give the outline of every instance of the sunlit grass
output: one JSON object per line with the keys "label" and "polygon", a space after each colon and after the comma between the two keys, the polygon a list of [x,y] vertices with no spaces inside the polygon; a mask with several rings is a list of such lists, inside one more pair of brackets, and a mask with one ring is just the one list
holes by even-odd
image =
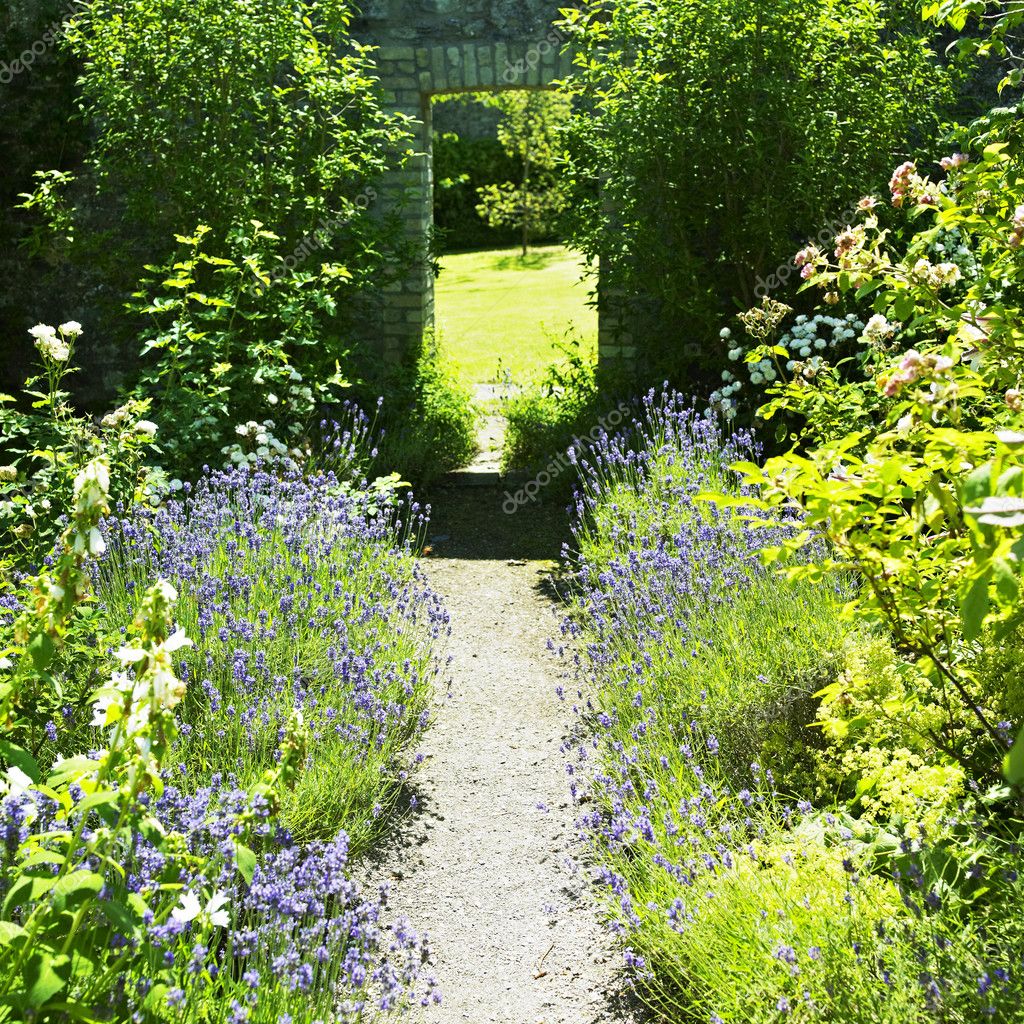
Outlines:
{"label": "sunlit grass", "polygon": [[554,347],[572,327],[583,342],[582,354],[591,354],[597,347],[597,311],[588,304],[591,282],[581,280],[583,265],[581,257],[562,246],[535,247],[524,260],[517,249],[500,250],[449,255],[441,259],[441,273],[436,284],[436,316],[446,349],[466,384],[494,381],[506,370],[517,383],[536,377],[559,356]]}

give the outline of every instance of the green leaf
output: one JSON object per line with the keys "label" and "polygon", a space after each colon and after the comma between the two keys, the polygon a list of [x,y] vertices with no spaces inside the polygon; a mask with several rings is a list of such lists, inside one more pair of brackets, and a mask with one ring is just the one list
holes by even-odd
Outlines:
{"label": "green leaf", "polygon": [[901,321],[908,320],[914,313],[915,305],[913,296],[908,292],[900,292],[895,298],[893,304],[893,311],[895,318]]}
{"label": "green leaf", "polygon": [[56,884],[56,878],[52,876],[44,877],[22,874],[20,878],[13,884],[4,902],[3,911],[5,917],[10,917],[10,910],[36,902]]}
{"label": "green leaf", "polygon": [[44,672],[52,662],[55,652],[55,648],[52,640],[46,632],[39,632],[29,643],[28,650],[37,671]]}
{"label": "green leaf", "polygon": [[0,921],[0,946],[11,945],[17,939],[28,934],[22,927],[12,922],[6,921]]}
{"label": "green leaf", "polygon": [[41,1008],[65,988],[71,973],[71,960],[66,956],[56,956],[44,951],[39,951],[30,955],[23,969],[24,998],[28,1006],[35,1008]]}
{"label": "green leaf", "polygon": [[967,640],[976,639],[980,634],[989,609],[989,581],[992,570],[987,570],[984,575],[973,581],[962,598],[960,606],[964,635]]}
{"label": "green leaf", "polygon": [[962,487],[962,500],[965,505],[972,504],[981,500],[992,493],[991,479],[992,473],[992,463],[986,463],[970,473]]}
{"label": "green leaf", "polygon": [[1024,728],[1022,728],[1013,746],[1004,759],[1004,773],[1010,784],[1019,785],[1024,783]]}
{"label": "green leaf", "polygon": [[53,887],[51,900],[55,910],[59,912],[76,908],[101,891],[104,883],[103,877],[93,872],[82,870],[70,873],[59,880]]}
{"label": "green leaf", "polygon": [[257,858],[255,853],[249,848],[236,839],[235,843],[236,865],[239,872],[247,884],[251,885],[255,869],[257,865]]}
{"label": "green leaf", "polygon": [[28,751],[6,740],[0,739],[0,756],[8,765],[19,768],[34,782],[39,782],[41,773],[37,762]]}

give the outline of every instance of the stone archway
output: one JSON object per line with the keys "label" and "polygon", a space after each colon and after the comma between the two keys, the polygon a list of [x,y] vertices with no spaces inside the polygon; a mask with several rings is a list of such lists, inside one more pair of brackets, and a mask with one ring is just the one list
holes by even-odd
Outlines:
{"label": "stone archway", "polygon": [[[401,169],[389,172],[382,181],[380,208],[400,213],[404,233],[424,256],[413,271],[383,287],[377,329],[381,357],[391,365],[402,362],[434,322],[434,278],[426,253],[433,226],[432,98],[450,93],[548,88],[571,71],[572,59],[565,49],[566,37],[555,25],[565,4],[548,0],[367,0],[354,27],[355,38],[378,47],[375,54],[388,108],[413,118],[413,153]],[[613,315],[602,296],[599,302],[599,360],[631,364],[635,353],[621,314]]]}

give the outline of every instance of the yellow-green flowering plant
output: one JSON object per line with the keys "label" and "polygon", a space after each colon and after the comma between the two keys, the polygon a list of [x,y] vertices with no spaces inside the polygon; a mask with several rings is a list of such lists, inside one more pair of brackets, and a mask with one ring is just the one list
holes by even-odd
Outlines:
{"label": "yellow-green flowering plant", "polygon": [[[864,343],[878,347],[877,369],[866,382],[844,382],[821,360],[813,367],[798,361],[772,392],[762,417],[791,411],[809,418],[813,434],[816,418],[849,423],[848,431],[821,431],[810,446],[770,460],[763,466],[741,465],[747,482],[758,486],[764,506],[797,504],[803,512],[804,532],[767,555],[779,560],[818,537],[827,539],[827,555],[787,569],[793,576],[817,576],[832,570],[854,571],[864,584],[848,610],[886,630],[901,653],[915,661],[945,712],[928,737],[936,749],[968,767],[977,779],[995,781],[1000,764],[1012,783],[1024,782],[1024,734],[1008,753],[1008,728],[1001,694],[989,692],[973,670],[979,645],[998,643],[1022,621],[1021,564],[1024,553],[1024,417],[1022,413],[1024,315],[1024,167],[1018,138],[1010,134],[983,139],[973,151],[943,158],[944,180],[937,180],[906,162],[891,176],[890,197],[893,205],[912,208],[917,230],[905,244],[899,243],[880,225],[872,200],[862,203],[862,217],[836,237],[832,252],[809,246],[795,257],[809,286],[872,305]],[[980,272],[967,282],[953,263],[936,262],[927,255],[939,232],[955,230],[973,252]],[[758,352],[788,361],[791,353],[770,344]],[[915,347],[901,349],[898,339],[910,336]]]}

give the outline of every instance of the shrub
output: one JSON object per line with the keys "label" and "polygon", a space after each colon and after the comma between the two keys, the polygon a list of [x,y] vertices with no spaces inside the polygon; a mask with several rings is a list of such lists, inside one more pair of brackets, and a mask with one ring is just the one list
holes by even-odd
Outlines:
{"label": "shrub", "polygon": [[522,390],[513,393],[502,403],[507,425],[502,456],[502,471],[516,470],[533,471],[572,447],[580,435],[587,434],[598,422],[606,404],[598,385],[596,359],[583,356],[577,339],[570,337],[560,347],[565,359],[549,367],[542,381],[529,384]]}
{"label": "shrub", "polygon": [[130,401],[103,417],[98,424],[73,410],[65,385],[74,371],[74,348],[83,331],[77,322],[69,321],[56,328],[41,324],[31,330],[40,359],[39,372],[25,381],[23,400],[0,394],[0,457],[7,463],[0,467],[0,537],[4,538],[0,567],[8,557],[20,568],[37,565],[52,552],[63,529],[59,519],[72,502],[75,479],[89,461],[102,456],[108,468],[110,493],[114,501],[128,505],[142,497],[147,482],[142,460],[155,443],[156,425],[145,418],[150,406],[148,401]]}
{"label": "shrub", "polygon": [[280,238],[254,224],[249,231],[233,231],[224,256],[211,251],[211,229],[201,225],[192,236],[177,236],[178,250],[165,267],[154,267],[134,299],[133,308],[150,322],[142,332],[141,367],[134,395],[141,400],[157,399],[154,413],[160,425],[164,460],[167,470],[188,477],[204,464],[223,465],[225,448],[237,442],[240,428],[251,421],[263,425],[295,456],[309,440],[320,409],[335,402],[349,382],[342,372],[341,363],[351,372],[350,349],[327,345],[337,305],[336,289],[352,278],[347,268],[326,263],[283,276],[279,275]]}
{"label": "shrub", "polygon": [[494,248],[515,244],[517,240],[515,231],[509,228],[494,228],[482,220],[477,210],[479,188],[515,178],[519,172],[516,161],[508,156],[498,139],[465,139],[451,132],[435,133],[433,140],[433,156],[435,180],[434,209],[434,223],[437,245],[441,252]]}
{"label": "shrub", "polygon": [[[729,0],[674,0],[656,5],[639,0],[612,4],[591,0],[569,14],[564,26],[579,54],[570,85],[584,97],[570,133],[570,176],[576,189],[569,228],[572,245],[590,258],[600,257],[603,289],[631,308],[652,310],[642,329],[643,356],[652,367],[692,386],[695,372],[721,369],[713,342],[726,315],[751,305],[778,266],[788,273],[793,238],[810,235],[843,214],[898,155],[934,135],[951,94],[951,75],[933,57],[912,4]],[[598,180],[604,183],[599,196],[587,190]]]}
{"label": "shrub", "polygon": [[439,345],[429,334],[415,363],[387,376],[380,386],[387,398],[383,404],[380,420],[381,434],[375,466],[382,473],[396,472],[420,487],[427,486],[447,472],[469,463],[478,451],[476,430],[478,414],[473,405],[471,394],[446,365]]}
{"label": "shrub", "polygon": [[399,508],[382,506],[376,497],[343,490],[332,475],[304,479],[295,472],[280,478],[263,469],[246,467],[204,478],[184,495],[152,513],[142,510],[112,524],[110,550],[100,569],[98,592],[113,623],[123,622],[144,579],[158,574],[182,590],[177,619],[197,644],[182,660],[192,687],[182,710],[184,725],[180,752],[189,781],[207,783],[214,773],[231,772],[245,788],[273,764],[280,729],[298,710],[311,730],[316,748],[283,808],[283,822],[298,840],[331,838],[344,827],[356,854],[363,851],[396,797],[408,766],[402,762],[408,742],[424,728],[433,673],[433,642],[446,630],[443,609],[423,581],[407,547],[420,524],[418,506],[401,507],[409,522],[399,527]]}
{"label": "shrub", "polygon": [[[311,289],[316,290],[318,360],[333,365],[356,335],[361,311],[354,297],[361,286],[378,281],[402,261],[389,218],[372,215],[378,175],[398,154],[406,137],[405,119],[382,111],[371,59],[349,36],[350,7],[344,2],[253,5],[246,0],[103,3],[80,5],[70,20],[64,43],[82,63],[81,104],[92,142],[83,169],[67,178],[44,177],[28,205],[43,213],[44,246],[55,232],[62,238],[61,269],[73,271],[77,290],[101,322],[103,343],[122,357],[137,324],[123,320],[123,304],[136,289],[142,267],[164,267],[175,262],[174,236],[190,236],[200,224],[209,228],[206,252],[267,276],[271,307],[288,322],[288,310],[295,305],[298,331],[309,323]],[[238,236],[262,233],[277,244],[254,251],[267,261],[257,268],[242,265],[253,252],[235,243]],[[237,348],[246,346],[248,310],[243,307],[220,328],[238,333]],[[196,290],[181,301],[210,310],[224,295]],[[132,366],[106,352],[106,360],[130,380]],[[322,265],[334,270],[324,288]],[[202,348],[199,335],[189,342]]]}
{"label": "shrub", "polygon": [[[419,978],[426,949],[403,921],[385,938],[379,901],[364,899],[347,875],[348,839],[343,833],[303,846],[277,820],[290,786],[318,767],[321,749],[338,752],[329,730],[336,706],[353,749],[352,773],[376,774],[393,751],[384,734],[401,716],[395,704],[374,703],[395,681],[394,674],[366,677],[385,660],[385,651],[430,636],[430,622],[418,623],[414,583],[402,594],[402,549],[383,550],[392,540],[386,516],[359,531],[359,498],[329,500],[330,481],[316,485],[239,472],[233,497],[226,478],[213,481],[194,506],[176,505],[157,514],[150,535],[138,516],[117,526],[113,553],[98,573],[108,614],[125,628],[115,647],[99,636],[91,660],[109,662],[99,687],[80,677],[82,651],[69,642],[75,619],[92,598],[88,563],[102,548],[101,517],[109,511],[109,471],[101,460],[93,460],[75,478],[71,520],[50,567],[0,604],[0,750],[5,770],[0,782],[2,930],[0,1001],[12,1018],[202,1021],[358,1020],[373,1005],[385,1012],[432,998],[432,986]],[[279,656],[305,625],[272,600],[276,575],[317,549],[335,551],[349,530],[349,576],[387,581],[373,607],[346,593],[350,631],[336,618],[337,642],[326,656],[352,686],[349,699],[324,710],[314,666]],[[243,640],[233,651],[233,666],[260,670],[265,659],[290,675],[274,678],[269,694],[306,692],[315,728],[326,733],[313,748],[294,701],[264,702],[259,713],[276,716],[270,728],[251,706],[220,718],[270,745],[251,751],[262,763],[244,765],[251,783],[245,789],[215,772],[205,787],[188,756],[205,724],[210,739],[216,723],[178,721],[178,709],[209,698],[213,684],[195,682],[201,668],[223,683],[215,654],[231,633]],[[109,587],[111,572],[130,537],[149,568],[162,560],[195,594],[181,603],[166,579],[150,585],[135,562],[124,567],[132,585]],[[239,541],[268,556],[257,578],[231,574]],[[310,574],[292,588],[303,616],[324,620],[308,599],[323,587]],[[418,662],[398,689],[411,708],[427,677]],[[39,742],[27,717],[66,701],[65,714],[54,714]],[[209,531],[175,554],[170,546],[200,525]],[[194,653],[176,615],[196,628],[202,646]],[[194,558],[203,544],[207,553],[221,552],[223,566]],[[382,602],[411,600],[390,619]],[[194,574],[220,569],[225,576],[196,583]],[[323,520],[309,519],[315,503],[324,509]],[[234,513],[254,512],[244,529]],[[395,634],[374,632],[386,622]],[[380,789],[386,802],[393,779]],[[356,811],[347,818],[361,832]],[[268,533],[262,548],[257,525]]]}

